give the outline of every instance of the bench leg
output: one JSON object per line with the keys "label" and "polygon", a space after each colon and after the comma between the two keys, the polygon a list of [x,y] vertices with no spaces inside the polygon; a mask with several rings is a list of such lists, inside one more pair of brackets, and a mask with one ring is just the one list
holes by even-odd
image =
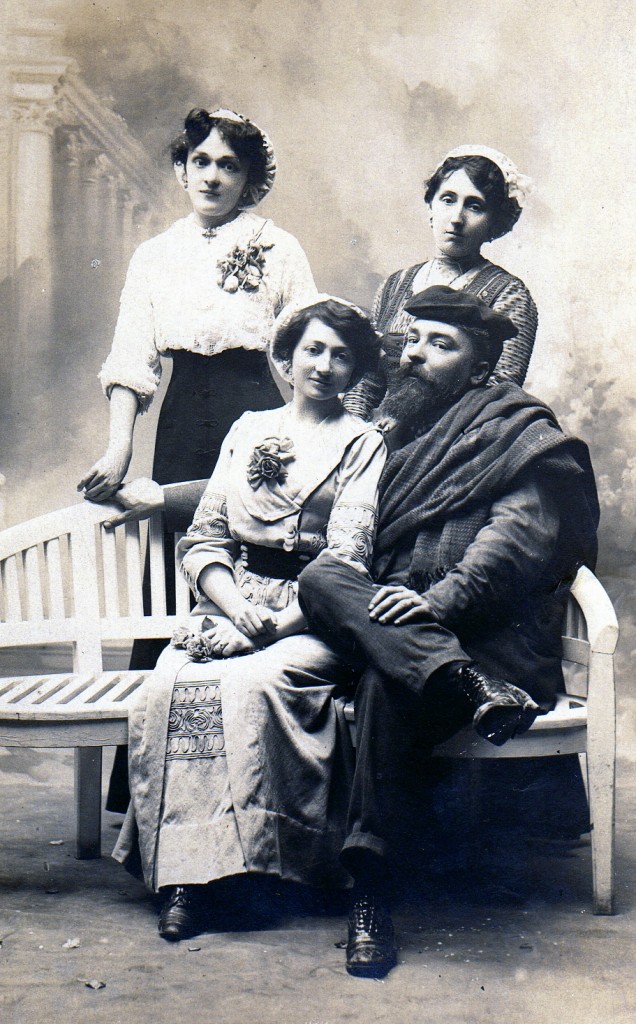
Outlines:
{"label": "bench leg", "polygon": [[101,854],[101,797],[102,747],[76,747],[75,752],[75,795],[76,817],[76,858],[81,859],[99,858]]}
{"label": "bench leg", "polygon": [[587,760],[589,805],[592,828],[592,845],[594,914],[613,914],[615,779],[615,766],[616,756],[614,683],[612,657],[604,654],[594,653],[589,669],[590,673],[588,703]]}

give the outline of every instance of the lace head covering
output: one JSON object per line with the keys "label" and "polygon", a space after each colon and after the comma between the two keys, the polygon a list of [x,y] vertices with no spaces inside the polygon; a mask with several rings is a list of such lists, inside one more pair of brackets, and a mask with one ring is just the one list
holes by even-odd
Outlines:
{"label": "lace head covering", "polygon": [[276,163],[274,151],[270,140],[264,131],[253,122],[237,112],[224,108],[219,108],[209,113],[210,118],[216,118],[245,125],[257,132],[260,137],[265,157],[265,162],[262,180],[257,182],[247,183],[239,206],[243,209],[257,205],[270,191],[274,183],[276,172]]}
{"label": "lace head covering", "polygon": [[[170,144],[170,152],[173,164],[185,166],[190,149],[204,138],[217,126],[222,127],[222,122],[226,122],[226,132],[230,135],[231,125],[242,126],[248,129],[247,136],[254,145],[249,147],[253,151],[250,155],[250,177],[255,178],[246,182],[238,209],[245,209],[259,203],[271,189],[274,182],[276,171],[276,163],[272,145],[267,135],[254,123],[236,112],[223,108],[218,108],[211,113],[203,108],[193,108],[185,118],[184,128]],[[235,144],[240,141],[236,137]]]}
{"label": "lace head covering", "polygon": [[521,209],[527,197],[533,190],[533,183],[530,177],[521,173],[511,159],[499,151],[487,146],[468,144],[464,144],[454,148],[448,152],[434,170],[432,177],[439,171],[447,159],[477,156],[488,159],[499,168],[503,176],[507,191],[507,197],[516,201]]}

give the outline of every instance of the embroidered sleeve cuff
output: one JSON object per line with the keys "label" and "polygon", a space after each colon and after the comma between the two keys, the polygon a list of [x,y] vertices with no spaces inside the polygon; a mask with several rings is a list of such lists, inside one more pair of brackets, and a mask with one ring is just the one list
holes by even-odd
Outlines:
{"label": "embroidered sleeve cuff", "polygon": [[225,495],[220,493],[205,492],[197,507],[192,524],[177,546],[177,560],[180,564],[181,569],[197,599],[201,597],[198,585],[199,576],[204,569],[213,564],[220,564],[233,571],[235,558],[238,552],[238,543],[232,538],[229,528]]}
{"label": "embroidered sleeve cuff", "polygon": [[327,527],[327,548],[331,554],[348,562],[363,571],[367,571],[371,562],[376,526],[376,511],[373,506],[359,505],[348,505],[340,503],[334,506]]}

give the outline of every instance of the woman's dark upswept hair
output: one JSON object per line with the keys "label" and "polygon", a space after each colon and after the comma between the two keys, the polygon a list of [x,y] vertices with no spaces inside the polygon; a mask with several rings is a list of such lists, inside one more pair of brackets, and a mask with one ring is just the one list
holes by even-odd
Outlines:
{"label": "woman's dark upswept hair", "polygon": [[380,340],[369,319],[352,308],[333,299],[328,299],[317,302],[298,311],[278,330],[272,345],[272,355],[275,360],[285,364],[291,364],[293,352],[311,320],[317,320],[336,332],[341,339],[350,347],[354,358],[354,369],[350,386],[358,381],[361,377],[377,368],[380,351]]}
{"label": "woman's dark upswept hair", "polygon": [[491,240],[502,236],[512,230],[521,213],[521,208],[515,198],[508,197],[506,184],[500,168],[489,159],[481,156],[463,156],[461,157],[448,157],[425,184],[426,188],[424,199],[429,206],[447,178],[456,170],[464,170],[473,184],[484,196],[492,219]]}
{"label": "woman's dark upswept hair", "polygon": [[252,125],[218,116],[211,116],[209,112],[200,108],[193,108],[185,118],[184,129],[170,144],[170,153],[173,164],[185,164],[189,153],[203,142],[213,129],[217,129],[222,138],[232,149],[248,171],[248,184],[263,185],[266,178],[267,153],[262,136],[258,130]]}

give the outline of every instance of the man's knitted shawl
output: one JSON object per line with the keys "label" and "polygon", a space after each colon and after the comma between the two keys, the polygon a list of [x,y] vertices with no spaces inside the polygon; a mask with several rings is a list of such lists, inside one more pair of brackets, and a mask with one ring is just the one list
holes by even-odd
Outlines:
{"label": "man's knitted shawl", "polygon": [[599,508],[588,450],[584,442],[564,436],[551,409],[515,385],[507,383],[469,391],[445,413],[433,427],[390,457],[381,480],[379,525],[375,551],[377,557],[387,554],[405,537],[426,528],[440,526],[450,519],[470,517],[472,511],[489,507],[508,492],[513,481],[521,472],[533,466],[557,498],[562,518],[562,530],[570,549],[575,535],[576,561],[594,567]]}

